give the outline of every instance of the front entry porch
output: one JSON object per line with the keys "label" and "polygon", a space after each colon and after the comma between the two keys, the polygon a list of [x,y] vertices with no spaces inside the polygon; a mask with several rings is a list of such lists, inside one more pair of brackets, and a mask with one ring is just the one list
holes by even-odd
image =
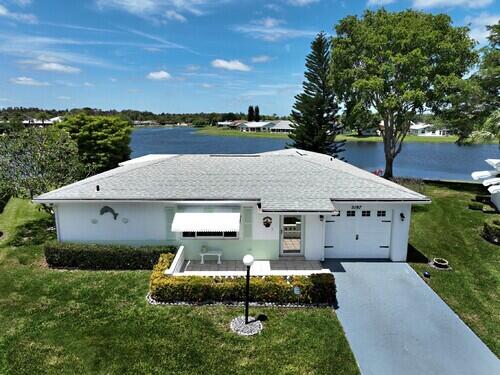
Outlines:
{"label": "front entry porch", "polygon": [[[251,276],[267,276],[272,275],[281,276],[304,275],[308,275],[316,273],[330,273],[330,269],[323,267],[320,261],[316,261],[297,259],[282,259],[278,260],[257,260],[251,267]],[[173,274],[175,276],[246,276],[246,269],[242,262],[233,260],[223,261],[219,265],[217,260],[205,260],[204,264],[197,260],[185,260],[179,271]]]}

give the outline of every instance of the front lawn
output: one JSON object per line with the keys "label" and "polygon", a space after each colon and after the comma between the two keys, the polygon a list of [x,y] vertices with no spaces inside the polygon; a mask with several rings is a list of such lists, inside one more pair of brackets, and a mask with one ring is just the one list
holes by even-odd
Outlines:
{"label": "front lawn", "polygon": [[[496,355],[500,355],[500,248],[485,241],[480,235],[484,220],[489,214],[468,209],[468,202],[478,193],[485,193],[483,186],[468,186],[456,184],[442,185],[426,184],[424,193],[432,198],[433,202],[431,205],[415,207],[413,213],[410,237],[410,243],[420,252],[429,258],[440,257],[446,258],[450,263],[453,271],[438,271],[422,263],[411,263],[412,267],[421,275],[425,271],[431,272],[431,279],[425,279],[428,283],[462,319],[491,349]],[[413,324],[423,324],[426,322],[413,322]]]}
{"label": "front lawn", "polygon": [[47,239],[38,230],[50,224],[47,215],[25,200],[12,199],[0,217],[0,229],[8,235],[0,243],[0,373],[24,374],[45,373],[110,373],[241,374],[245,373],[266,374],[357,374],[358,369],[333,309],[251,309],[252,314],[265,313],[269,318],[261,335],[256,337],[238,337],[228,330],[230,319],[241,313],[241,308],[150,306],[145,301],[151,271],[65,271],[48,269],[44,263],[40,244]]}

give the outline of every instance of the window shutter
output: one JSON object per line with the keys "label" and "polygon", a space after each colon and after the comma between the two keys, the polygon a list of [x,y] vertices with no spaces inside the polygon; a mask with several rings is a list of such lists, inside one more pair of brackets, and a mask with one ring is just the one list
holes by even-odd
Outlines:
{"label": "window shutter", "polygon": [[176,234],[171,229],[173,220],[175,213],[175,209],[167,206],[166,211],[166,226],[167,224],[166,233],[166,239],[169,240],[175,240],[176,238]]}
{"label": "window shutter", "polygon": [[246,207],[244,208],[243,209],[243,238],[246,239],[251,239],[252,237],[252,219],[253,209],[251,208]]}

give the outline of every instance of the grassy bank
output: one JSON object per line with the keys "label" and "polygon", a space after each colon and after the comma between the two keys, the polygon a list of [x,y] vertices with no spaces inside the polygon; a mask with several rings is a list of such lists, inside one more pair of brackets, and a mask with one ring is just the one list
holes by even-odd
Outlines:
{"label": "grassy bank", "polygon": [[[198,129],[198,134],[206,135],[221,136],[251,137],[258,138],[269,138],[288,139],[288,134],[270,133],[264,132],[258,133],[242,132],[238,130],[228,129],[213,127],[206,127]],[[440,137],[422,137],[409,135],[405,138],[405,142],[432,143],[452,143],[456,142],[457,138],[456,136]],[[378,136],[367,136],[345,135],[339,135],[338,140],[345,140],[349,142],[382,142],[382,138]]]}
{"label": "grassy bank", "polygon": [[468,204],[476,193],[485,193],[481,186],[458,184],[439,185],[435,184],[426,184],[425,193],[432,198],[433,204],[415,207],[412,217],[410,243],[419,252],[429,258],[442,257],[450,262],[453,271],[438,271],[418,261],[410,264],[421,276],[423,271],[430,271],[431,279],[425,279],[428,283],[464,321],[492,350],[498,357],[500,350],[500,247],[490,244],[480,236],[484,220],[488,214],[468,209]]}
{"label": "grassy bank", "polygon": [[12,199],[0,217],[0,227],[8,236],[0,244],[0,373],[19,374],[50,373],[95,373],[230,374],[333,374],[357,374],[358,369],[333,309],[250,309],[252,314],[265,313],[269,318],[261,335],[250,338],[237,336],[230,332],[228,326],[231,319],[242,312],[240,308],[211,307],[151,306],[145,302],[150,271],[69,271],[48,269],[44,263],[40,244],[48,237],[42,235],[47,224],[47,216],[25,200]]}

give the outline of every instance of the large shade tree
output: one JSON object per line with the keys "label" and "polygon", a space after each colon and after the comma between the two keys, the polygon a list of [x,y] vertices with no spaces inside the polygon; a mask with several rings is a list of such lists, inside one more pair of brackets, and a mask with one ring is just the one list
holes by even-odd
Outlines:
{"label": "large shade tree", "polygon": [[330,50],[330,41],[324,33],[319,33],[311,44],[311,52],[306,58],[306,72],[304,73],[303,92],[296,96],[291,116],[293,121],[291,134],[289,136],[292,141],[291,147],[327,154],[337,158],[343,150],[344,142],[336,141],[336,137],[341,128],[338,121],[337,114],[339,109],[330,80],[330,66],[329,62]]}
{"label": "large shade tree", "polygon": [[7,191],[12,195],[30,198],[73,182],[83,177],[87,173],[84,165],[80,162],[76,143],[71,140],[67,132],[51,126],[47,128],[29,128],[8,134],[0,137],[0,191]]}
{"label": "large shade tree", "polygon": [[341,20],[335,27],[336,35],[333,39],[331,69],[334,85],[339,95],[346,100],[357,94],[372,108],[376,110],[383,121],[382,133],[386,163],[384,177],[389,178],[393,177],[393,164],[396,157],[401,151],[404,140],[409,130],[411,120],[417,113],[426,109],[433,109],[442,103],[437,96],[438,86],[445,82],[460,80],[469,70],[477,60],[477,54],[474,50],[475,42],[468,36],[468,27],[454,27],[449,16],[442,14],[434,15],[412,10],[392,13],[382,9],[377,11],[366,11],[362,17],[348,16]]}
{"label": "large shade tree", "polygon": [[78,115],[65,118],[65,120],[57,124],[57,126],[67,131],[78,146],[78,151],[82,162],[91,167],[94,172],[100,172],[117,167],[118,163],[130,159],[130,141],[132,126],[130,122],[119,117],[113,116],[90,116],[83,114]]}

